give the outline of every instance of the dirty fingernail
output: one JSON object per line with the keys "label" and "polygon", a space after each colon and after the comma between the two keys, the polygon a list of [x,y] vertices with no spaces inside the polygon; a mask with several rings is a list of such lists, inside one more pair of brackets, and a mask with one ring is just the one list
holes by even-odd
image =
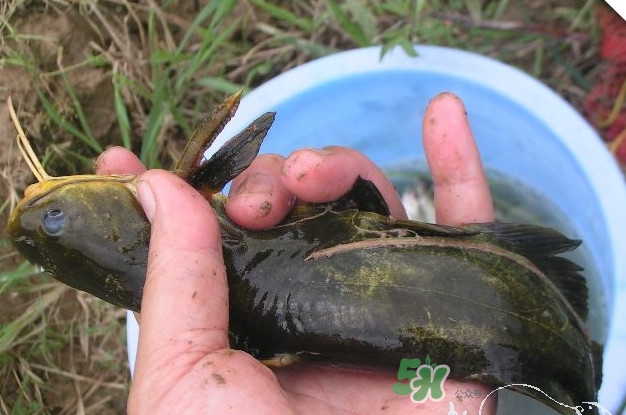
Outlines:
{"label": "dirty fingernail", "polygon": [[102,163],[102,157],[103,153],[102,153],[96,157],[93,161],[94,168],[96,172],[99,171],[102,166],[99,165]]}
{"label": "dirty fingernail", "polygon": [[246,175],[240,182],[236,183],[236,187],[234,190],[236,194],[249,193],[258,193],[271,194],[274,189],[274,183],[270,175],[260,172],[256,172]]}
{"label": "dirty fingernail", "polygon": [[322,156],[326,156],[332,153],[333,153],[333,149],[337,146],[328,146],[320,149],[313,149],[316,153]]}

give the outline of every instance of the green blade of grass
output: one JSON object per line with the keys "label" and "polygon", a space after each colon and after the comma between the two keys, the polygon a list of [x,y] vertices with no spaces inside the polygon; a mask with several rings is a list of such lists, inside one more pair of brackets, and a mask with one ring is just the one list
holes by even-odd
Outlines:
{"label": "green blade of grass", "polygon": [[132,147],[130,135],[131,129],[129,115],[126,106],[122,97],[121,88],[120,75],[115,73],[112,79],[114,90],[114,108],[119,125],[122,142],[125,148],[130,150]]}
{"label": "green blade of grass", "polygon": [[[258,23],[257,25],[258,29],[274,38],[274,43],[283,44],[288,44],[293,45],[296,49],[307,53],[314,57],[321,57],[338,52],[338,49],[333,47],[298,37],[287,33],[274,26],[269,25],[265,23]],[[264,63],[271,64],[270,62],[266,62]],[[247,78],[251,78],[248,75]]]}
{"label": "green blade of grass", "polygon": [[100,154],[103,150],[98,141],[94,138],[90,128],[89,122],[85,114],[82,104],[78,98],[75,90],[67,76],[66,71],[61,71],[61,76],[64,82],[65,87],[70,97],[77,115],[80,124],[83,131],[85,132],[83,136],[87,139],[86,144]]}
{"label": "green blade of grass", "polygon": [[333,15],[342,27],[349,35],[356,45],[362,47],[369,46],[370,42],[361,27],[351,19],[349,15],[341,8],[339,4],[335,3],[335,0],[324,0]]}
{"label": "green blade of grass", "polygon": [[162,126],[163,121],[167,112],[166,110],[167,104],[167,94],[166,92],[168,79],[163,76],[158,78],[153,93],[152,105],[147,122],[147,128],[142,141],[140,156],[141,161],[149,168],[161,167],[158,159],[157,148],[157,143]]}
{"label": "green blade of grass", "polygon": [[[224,7],[222,3],[226,3],[226,7],[232,6],[232,1],[220,1],[212,0],[207,3],[197,15],[193,21],[189,28],[186,32],[177,49],[177,53],[183,53],[187,44],[191,39],[193,35],[197,33],[201,24],[210,16],[221,6]],[[223,10],[218,14],[223,15]]]}
{"label": "green blade of grass", "polygon": [[509,4],[509,0],[499,0],[497,2],[492,15],[491,14],[490,18],[495,20],[499,20],[501,19]]}
{"label": "green blade of grass", "polygon": [[544,63],[544,52],[545,46],[543,41],[540,38],[537,42],[537,47],[535,50],[535,54],[533,63],[532,74],[534,77],[539,78],[543,71]]}
{"label": "green blade of grass", "polygon": [[[211,32],[207,32],[205,36],[198,52],[194,54],[188,65],[185,67],[184,71],[180,74],[176,80],[174,90],[178,92],[181,96],[181,92],[187,89],[194,75],[197,74],[200,69],[211,61],[216,50],[220,47],[231,37],[233,32],[237,29],[237,24],[233,24],[221,31],[216,35],[212,35]],[[238,18],[235,23],[239,22]]]}
{"label": "green blade of grass", "polygon": [[213,17],[209,26],[209,29],[213,31],[216,30],[218,24],[224,21],[225,19],[231,12],[238,1],[236,0],[213,0],[219,5],[216,9]]}
{"label": "green blade of grass", "polygon": [[[240,18],[235,19],[229,26],[221,30],[217,30],[218,26],[236,3],[236,0],[219,1],[219,6],[215,7],[213,15],[207,29],[200,32],[202,40],[198,51],[192,55],[188,64],[176,79],[174,89],[175,91],[179,92],[179,96],[182,95],[190,83],[194,75],[203,67],[207,65],[211,62],[215,52],[218,48],[225,44],[239,26]],[[213,6],[215,2],[211,2],[204,8],[213,11]],[[190,34],[191,29],[186,33],[185,38]]]}
{"label": "green blade of grass", "polygon": [[381,49],[380,58],[382,59],[387,52],[397,46],[401,47],[408,56],[413,57],[417,57],[418,55],[413,44],[409,40],[410,36],[407,35],[407,33],[410,29],[407,27],[403,27],[396,30],[390,30],[382,34],[383,43],[383,47]]}
{"label": "green blade of grass", "polygon": [[584,90],[587,91],[591,90],[592,86],[591,82],[586,78],[580,70],[572,65],[563,55],[559,50],[558,47],[552,46],[546,47],[546,51],[554,61],[563,67],[567,73],[575,82],[578,85]]}
{"label": "green blade of grass", "polygon": [[36,90],[38,94],[47,114],[52,121],[84,143],[97,153],[101,153],[103,150],[99,143],[91,137],[81,131],[74,126],[67,120],[61,116],[47,97],[39,90]]}
{"label": "green blade of grass", "polygon": [[263,10],[275,18],[297,27],[307,32],[311,32],[314,27],[313,20],[298,16],[288,10],[263,0],[251,0],[251,3]]}
{"label": "green blade of grass", "polygon": [[[0,274],[0,294],[4,293],[8,289],[12,287],[17,286],[24,283],[27,279],[39,272],[28,262],[24,261],[18,265],[18,267],[13,269],[9,271],[5,271]],[[8,241],[5,240],[6,243],[1,245],[8,244]]]}
{"label": "green blade of grass", "polygon": [[69,289],[66,285],[58,285],[46,292],[23,313],[11,322],[0,327],[0,355],[14,347],[20,340],[16,340],[20,334],[28,325],[33,324],[52,303],[58,300],[65,291]]}
{"label": "green blade of grass", "polygon": [[196,82],[197,84],[208,88],[217,91],[221,92],[228,95],[232,95],[241,89],[240,85],[229,81],[223,78],[219,77],[205,77],[200,79]]}
{"label": "green blade of grass", "polygon": [[155,23],[155,12],[151,9],[148,19],[148,40],[150,44],[150,53],[151,73],[153,85],[153,89],[149,97],[151,102],[150,112],[147,121],[146,130],[142,138],[140,154],[140,159],[146,167],[151,168],[160,167],[157,151],[157,143],[162,126],[166,114],[167,101],[173,98],[168,92],[168,86],[171,71],[168,67],[167,60],[161,60],[169,55],[165,53],[161,53],[159,46],[159,33]]}

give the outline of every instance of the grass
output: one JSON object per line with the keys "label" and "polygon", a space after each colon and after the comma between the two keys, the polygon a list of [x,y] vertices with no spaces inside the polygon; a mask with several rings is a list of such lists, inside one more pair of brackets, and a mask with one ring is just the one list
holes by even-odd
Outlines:
{"label": "grass", "polygon": [[[15,74],[10,83],[0,81],[0,99],[11,93],[22,122],[50,175],[71,174],[92,171],[92,160],[108,145],[122,145],[136,152],[148,167],[171,167],[196,121],[220,99],[243,86],[248,90],[284,71],[315,58],[349,48],[382,44],[385,50],[397,46],[413,54],[412,43],[445,45],[474,51],[508,62],[541,79],[579,108],[597,69],[597,28],[593,12],[595,0],[539,0],[531,2],[460,0],[391,0],[383,2],[362,0],[249,0],[157,1],[101,0],[97,2],[70,0],[9,0],[0,3],[0,71]],[[87,295],[63,287],[22,261],[1,233],[0,250],[0,414],[123,414],[129,381],[125,357],[124,312]],[[6,218],[28,179],[15,153],[0,168],[4,184],[0,217]]]}

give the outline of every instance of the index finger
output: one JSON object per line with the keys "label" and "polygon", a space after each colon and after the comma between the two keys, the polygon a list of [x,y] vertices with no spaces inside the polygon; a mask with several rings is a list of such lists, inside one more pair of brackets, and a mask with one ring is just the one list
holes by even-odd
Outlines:
{"label": "index finger", "polygon": [[487,180],[482,165],[479,153],[469,126],[464,106],[458,97],[449,93],[444,93],[437,96],[429,103],[424,117],[423,130],[423,139],[427,160],[433,177],[435,192],[435,202],[437,223],[449,225],[458,225],[468,223],[490,222],[494,220],[494,208]]}
{"label": "index finger", "polygon": [[336,200],[347,193],[351,189],[358,177],[368,180],[374,183],[386,202],[392,215],[396,218],[406,218],[406,213],[397,192],[382,170],[362,153],[356,150],[340,146],[330,146],[320,150],[307,148],[294,151],[285,161],[282,171],[282,180],[286,187],[303,202],[322,203]]}
{"label": "index finger", "polygon": [[96,159],[95,164],[96,173],[101,175],[120,174],[140,174],[146,171],[146,169],[137,156],[130,151],[122,147],[116,146],[110,148],[105,151]]}

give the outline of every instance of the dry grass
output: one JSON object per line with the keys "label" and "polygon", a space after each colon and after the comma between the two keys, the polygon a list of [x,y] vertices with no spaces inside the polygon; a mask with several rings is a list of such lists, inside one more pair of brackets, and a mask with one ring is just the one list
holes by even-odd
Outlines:
{"label": "dry grass", "polygon": [[[236,1],[184,0],[10,0],[0,2],[0,102],[12,95],[22,123],[50,174],[71,174],[92,170],[92,160],[108,145],[123,145],[138,153],[149,166],[170,166],[198,117],[220,99],[242,85],[251,88],[284,71],[315,58],[344,49],[377,44],[405,47],[412,43],[447,45],[474,51],[508,62],[543,80],[579,108],[597,69],[597,29],[593,12],[595,1],[547,0],[512,2],[505,0],[393,0],[382,2],[362,0],[293,0],[289,1],[243,0]],[[129,380],[125,356],[124,312],[92,297],[70,290],[39,274],[13,252],[4,234],[0,238],[0,414],[123,414]],[[0,170],[2,178],[0,215],[5,219],[29,178],[11,146],[15,134],[0,108]]]}

